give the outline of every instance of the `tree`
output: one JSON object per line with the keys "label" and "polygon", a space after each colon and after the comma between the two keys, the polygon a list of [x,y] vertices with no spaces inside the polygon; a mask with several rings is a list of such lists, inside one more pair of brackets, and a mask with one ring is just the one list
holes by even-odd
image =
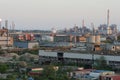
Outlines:
{"label": "tree", "polygon": [[33,62],[34,62],[34,57],[30,57],[30,61]]}
{"label": "tree", "polygon": [[[50,66],[45,66],[42,72],[42,75],[39,77],[36,76],[35,79],[38,80],[69,80],[68,75],[67,77],[67,72],[72,71],[70,70],[72,69],[64,70],[61,68],[58,69],[58,70],[52,65],[48,65]],[[56,69],[56,70],[55,71],[55,69]]]}
{"label": "tree", "polygon": [[16,76],[14,75],[8,75],[7,78],[7,80],[16,80]]}
{"label": "tree", "polygon": [[50,66],[45,66],[43,72],[42,73],[44,77],[48,79],[55,80],[56,74],[55,76],[55,71],[53,67],[55,66],[51,65],[48,65]]}
{"label": "tree", "polygon": [[20,61],[18,64],[19,66],[23,68],[26,67],[27,67],[27,63],[24,61]]}
{"label": "tree", "polygon": [[98,59],[96,59],[94,66],[94,68],[98,69],[102,69],[109,70],[110,68],[111,67],[107,65],[107,62],[104,56],[102,56]]}
{"label": "tree", "polygon": [[17,58],[14,54],[13,59],[13,60],[17,60],[15,59]]}
{"label": "tree", "polygon": [[8,68],[6,64],[2,63],[1,65],[0,63],[0,73],[5,73],[6,72]]}
{"label": "tree", "polygon": [[118,37],[117,35],[117,40],[120,41],[120,34]]}
{"label": "tree", "polygon": [[20,56],[19,59],[21,61],[25,61],[27,59],[23,56]]}

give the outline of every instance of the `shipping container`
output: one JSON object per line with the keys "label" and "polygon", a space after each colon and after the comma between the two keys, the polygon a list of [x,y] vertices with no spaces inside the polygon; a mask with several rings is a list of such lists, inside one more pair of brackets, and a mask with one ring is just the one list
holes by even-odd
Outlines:
{"label": "shipping container", "polygon": [[105,76],[101,76],[100,79],[101,80],[120,80],[120,75],[103,75]]}

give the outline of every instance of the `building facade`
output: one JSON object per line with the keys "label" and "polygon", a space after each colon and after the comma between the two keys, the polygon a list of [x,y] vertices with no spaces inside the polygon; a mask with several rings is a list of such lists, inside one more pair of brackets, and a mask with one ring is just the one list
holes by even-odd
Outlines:
{"label": "building facade", "polygon": [[104,56],[107,62],[107,64],[116,68],[120,68],[120,56],[116,55],[102,55],[101,53],[101,55],[89,53],[90,52],[86,53],[80,53],[66,52],[62,52],[58,51],[58,52],[49,51],[39,50],[39,58],[40,56],[39,60],[41,64],[42,63],[46,61],[53,62],[61,62],[59,61],[66,63],[66,64],[70,62],[75,62],[77,64],[78,63],[91,64],[93,60],[99,59],[101,56]]}

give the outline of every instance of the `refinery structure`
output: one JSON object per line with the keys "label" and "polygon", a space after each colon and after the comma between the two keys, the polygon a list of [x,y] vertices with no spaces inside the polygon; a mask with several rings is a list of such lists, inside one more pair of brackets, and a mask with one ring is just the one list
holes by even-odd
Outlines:
{"label": "refinery structure", "polygon": [[[5,20],[4,24],[5,24],[4,26],[2,25],[3,23],[2,19],[0,19],[0,24],[1,34],[2,38],[3,36],[7,37],[3,39],[8,39],[7,42],[3,42],[5,43],[14,47],[19,47],[19,45],[16,45],[16,42],[37,42],[43,47],[45,46],[50,47],[61,46],[70,47],[75,46],[73,47],[78,46],[78,48],[81,44],[88,45],[85,47],[91,50],[95,49],[99,50],[108,49],[110,48],[105,48],[103,47],[104,45],[103,43],[107,41],[109,42],[113,42],[117,41],[117,39],[119,35],[118,26],[115,24],[111,24],[110,26],[110,11],[108,8],[107,13],[107,19],[106,24],[99,24],[101,25],[97,27],[93,25],[95,24],[93,23],[92,22],[90,27],[89,29],[86,25],[85,27],[85,21],[83,18],[81,27],[80,27],[75,24],[73,27],[74,28],[66,28],[63,30],[57,30],[56,28],[52,28],[52,30],[51,31],[35,30],[16,30],[15,28],[15,24],[13,21],[10,26],[8,23],[10,21],[6,20]],[[0,43],[4,43],[2,42],[0,42]],[[97,49],[96,47],[97,45]],[[101,46],[102,45],[102,48]],[[117,51],[117,48],[116,49]]]}
{"label": "refinery structure", "polygon": [[[91,64],[95,64],[94,61],[102,56],[104,56],[106,60],[108,65],[118,69],[120,68],[120,59],[119,61],[120,55],[119,56],[120,51],[119,32],[117,27],[118,26],[114,24],[110,25],[110,19],[109,21],[110,14],[109,16],[110,12],[108,9],[107,14],[107,19],[106,24],[101,24],[96,30],[94,25],[92,22],[91,25],[92,29],[87,28],[84,23],[84,19],[82,22],[82,27],[78,27],[77,25],[74,25],[74,27],[69,29],[67,29],[60,31],[55,31],[55,29],[53,29],[49,36],[48,34],[47,36],[44,40],[48,42],[44,43],[46,42],[42,42],[43,40],[40,41],[40,47],[46,47],[49,49],[43,50],[39,50],[39,60],[40,64],[43,64],[47,62],[52,63],[58,63],[60,62],[64,64],[69,64],[70,62],[74,62],[77,64],[83,64],[83,63],[88,65],[91,66]],[[56,47],[62,47],[62,49],[61,50]],[[64,49],[66,48],[67,50]],[[50,49],[51,48],[53,49]]]}
{"label": "refinery structure", "polygon": [[[97,27],[98,26],[94,26],[94,23],[91,23],[91,25],[88,29],[88,26],[85,25],[85,21],[83,18],[82,23],[82,24],[83,25],[79,26],[76,24],[71,28],[66,28],[61,30],[57,30],[55,27],[50,30],[16,30],[15,28],[15,24],[13,21],[10,26],[8,20],[6,20],[3,22],[1,18],[0,21],[0,49],[2,53],[2,51],[11,52],[15,52],[23,57],[27,55],[26,60],[30,57],[30,54],[28,53],[21,55],[24,51],[34,53],[32,54],[37,54],[37,66],[52,64],[68,65],[72,63],[72,65],[77,66],[81,65],[82,64],[87,65],[87,68],[92,68],[90,69],[94,70],[94,65],[98,64],[97,63],[96,61],[102,57],[102,59],[105,59],[106,63],[106,65],[113,69],[118,70],[120,70],[120,33],[116,24],[110,24],[110,10],[107,10],[107,13],[106,24],[101,24]],[[7,60],[3,62],[11,62],[11,57],[9,61],[10,54],[6,56],[6,54],[3,56],[8,59],[4,59],[0,58],[2,60],[0,61]],[[106,74],[111,73],[111,70],[110,72],[102,71],[104,72],[94,73],[94,74],[99,74],[99,76],[104,73],[105,75],[103,76],[101,76],[106,78]],[[36,63],[35,65],[34,62],[32,62],[33,58],[33,56],[30,58],[32,66],[36,67]],[[88,72],[92,74],[93,74],[92,72]],[[76,74],[77,77],[77,72],[75,72]],[[81,72],[83,71],[81,70],[80,70]],[[12,58],[14,57],[13,55]],[[98,80],[98,75],[97,78]],[[105,79],[100,79],[103,80]],[[4,22],[4,26],[3,24]]]}
{"label": "refinery structure", "polygon": [[57,52],[61,51],[66,52],[66,51],[71,52],[89,53],[93,53],[99,55],[103,54],[104,55],[113,55],[114,53],[118,55],[120,51],[120,44],[119,39],[120,33],[119,33],[117,25],[115,24],[110,25],[110,12],[111,11],[107,10],[107,19],[106,24],[101,24],[97,29],[94,25],[94,23],[91,23],[91,28],[89,28],[86,26],[85,25],[84,20],[82,20],[82,26],[80,27],[75,24],[73,27],[74,28],[67,28],[63,30],[58,30],[54,28],[53,27],[51,31],[37,30],[15,30],[15,24],[13,21],[10,28],[9,27],[8,20],[5,20],[5,24],[3,27],[2,22],[1,18],[0,20],[0,43],[1,49],[7,49],[9,48],[4,48],[5,46],[8,47],[13,47],[10,49],[31,49],[35,48],[40,49],[44,49],[44,48],[49,50],[50,49]]}

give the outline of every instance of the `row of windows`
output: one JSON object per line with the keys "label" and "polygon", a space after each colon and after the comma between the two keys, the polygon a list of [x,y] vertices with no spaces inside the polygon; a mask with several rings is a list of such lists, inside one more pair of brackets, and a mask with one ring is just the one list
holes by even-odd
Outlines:
{"label": "row of windows", "polygon": [[[83,59],[69,58],[62,58],[61,56],[59,60],[59,57],[55,57],[45,56],[40,56],[40,60],[42,60],[42,58],[44,62],[44,60],[55,61],[60,60],[64,60],[64,62],[70,62],[83,63],[92,63],[93,61],[94,60],[87,59]],[[109,64],[112,65],[120,65],[120,62],[118,61],[109,61]]]}

